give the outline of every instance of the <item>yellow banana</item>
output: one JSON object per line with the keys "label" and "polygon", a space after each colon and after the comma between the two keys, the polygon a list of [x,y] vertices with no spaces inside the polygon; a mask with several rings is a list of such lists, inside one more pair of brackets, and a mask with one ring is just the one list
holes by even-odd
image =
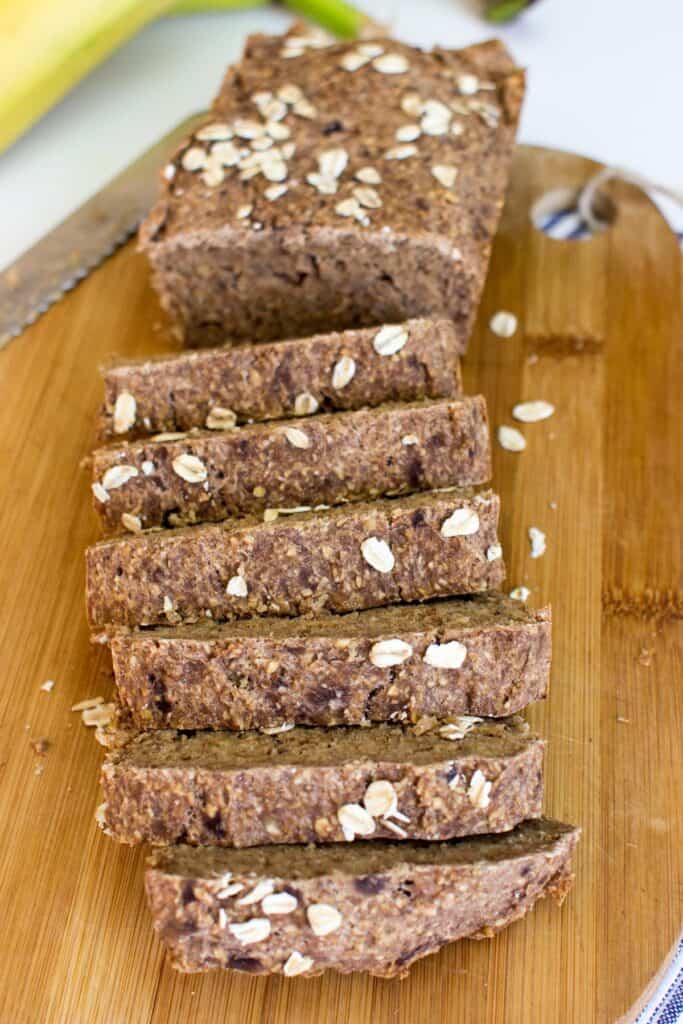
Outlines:
{"label": "yellow banana", "polygon": [[[119,46],[155,18],[166,14],[256,6],[265,0],[0,0],[0,152],[12,143],[81,79]],[[355,36],[365,21],[365,17],[342,0],[294,0],[292,7],[340,35]]]}

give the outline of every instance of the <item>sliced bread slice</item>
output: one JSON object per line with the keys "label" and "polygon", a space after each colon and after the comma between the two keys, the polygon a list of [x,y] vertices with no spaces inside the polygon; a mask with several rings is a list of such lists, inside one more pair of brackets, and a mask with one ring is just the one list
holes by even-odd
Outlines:
{"label": "sliced bread slice", "polygon": [[480,396],[456,400],[403,404],[248,426],[218,433],[206,432],[164,440],[139,441],[95,450],[92,463],[94,505],[107,536],[161,526],[179,526],[266,511],[267,516],[277,515],[276,508],[327,505],[456,485],[484,484],[491,476],[490,445],[485,399]]}
{"label": "sliced bread slice", "polygon": [[204,617],[225,620],[263,615],[297,615],[324,611],[345,612],[394,603],[497,589],[505,575],[497,534],[499,499],[494,493],[452,489],[445,493],[429,492],[411,496],[343,506],[325,512],[296,514],[267,523],[246,519],[166,531],[154,531],[100,542],[86,551],[86,595],[89,620],[94,629],[114,625],[134,626],[197,621]]}
{"label": "sliced bread slice", "polygon": [[538,815],[541,811],[543,742],[531,734],[526,723],[518,718],[485,721],[465,717],[427,734],[397,725],[338,728],[295,728],[272,736],[257,732],[144,732],[109,754],[102,768],[103,824],[118,841],[132,843],[249,846],[271,843],[335,842],[346,839],[393,837],[439,840],[469,834],[506,831],[525,818]]}
{"label": "sliced bread slice", "polygon": [[382,326],[324,334],[273,343],[215,348],[104,368],[105,401],[100,416],[99,431],[101,439],[130,438],[162,432],[186,431],[195,428],[225,429],[236,423],[286,418],[322,411],[347,410],[393,401],[404,401],[455,396],[462,392],[458,354],[462,351],[462,337],[451,321],[444,319],[412,319],[400,324],[400,335],[387,350]]}
{"label": "sliced bread slice", "polygon": [[221,625],[206,623],[193,626],[115,633],[110,640],[116,685],[124,717],[137,729],[264,729],[291,723],[299,725],[358,725],[366,721],[417,720],[425,716],[444,717],[461,714],[498,717],[511,714],[547,695],[551,654],[551,609],[533,611],[500,593],[417,605],[395,606],[344,615],[294,619],[259,618]]}
{"label": "sliced bread slice", "polygon": [[571,863],[580,830],[550,819],[526,821],[507,834],[460,839],[445,843],[384,842],[324,847],[265,847],[246,851],[179,846],[157,852],[145,875],[146,892],[156,932],[170,954],[172,966],[188,973],[224,967],[253,974],[317,975],[329,969],[344,973],[363,971],[383,977],[404,976],[414,961],[461,937],[488,938],[527,913],[539,898],[550,895],[560,904],[573,882]]}

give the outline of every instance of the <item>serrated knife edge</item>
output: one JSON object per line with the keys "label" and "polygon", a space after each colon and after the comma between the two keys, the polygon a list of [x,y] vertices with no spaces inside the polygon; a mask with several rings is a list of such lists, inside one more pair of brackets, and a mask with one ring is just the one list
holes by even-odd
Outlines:
{"label": "serrated knife edge", "polygon": [[176,147],[204,118],[206,114],[198,113],[186,119],[145,152],[104,187],[0,273],[0,348],[22,332],[129,239],[154,203],[158,193],[158,171]]}

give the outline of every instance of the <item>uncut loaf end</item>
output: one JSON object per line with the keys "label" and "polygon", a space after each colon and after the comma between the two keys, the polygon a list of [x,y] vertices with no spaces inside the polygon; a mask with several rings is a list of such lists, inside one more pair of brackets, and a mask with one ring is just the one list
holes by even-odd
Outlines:
{"label": "uncut loaf end", "polygon": [[162,196],[141,228],[140,242],[150,261],[154,283],[180,337],[191,346],[221,343],[229,339],[267,340],[316,331],[397,322],[416,316],[446,316],[453,320],[464,345],[469,335],[487,269],[491,243],[502,209],[525,80],[500,42],[493,41],[458,51],[442,49],[423,51],[391,39],[322,45],[317,35],[251,36],[241,61],[228,70],[208,123],[182,146],[162,175]]}

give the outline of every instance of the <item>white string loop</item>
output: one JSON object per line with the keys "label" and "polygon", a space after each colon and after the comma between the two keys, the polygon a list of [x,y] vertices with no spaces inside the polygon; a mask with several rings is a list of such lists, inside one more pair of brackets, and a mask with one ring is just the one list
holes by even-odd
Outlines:
{"label": "white string loop", "polygon": [[673,189],[669,187],[655,182],[642,175],[622,168],[606,166],[592,177],[581,189],[576,202],[576,207],[579,214],[591,232],[601,231],[607,226],[605,221],[597,215],[594,208],[596,197],[600,189],[607,181],[617,179],[639,187],[645,191],[657,193],[666,197],[683,206],[683,190]]}

